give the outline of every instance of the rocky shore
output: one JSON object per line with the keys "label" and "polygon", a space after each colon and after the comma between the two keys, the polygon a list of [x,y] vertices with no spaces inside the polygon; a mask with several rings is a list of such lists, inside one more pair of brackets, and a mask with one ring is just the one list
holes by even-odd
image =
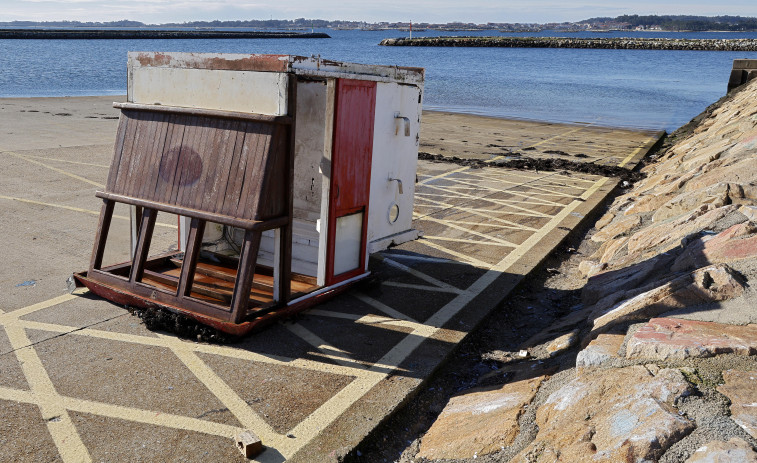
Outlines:
{"label": "rocky shore", "polygon": [[495,47],[518,48],[571,48],[594,49],[628,49],[651,50],[683,50],[706,51],[757,51],[757,40],[749,39],[682,39],[660,38],[571,38],[549,37],[469,37],[457,36],[450,37],[395,38],[385,39],[379,43],[383,46],[422,46],[445,47]]}
{"label": "rocky shore", "polygon": [[[507,300],[498,319],[489,321],[469,347],[463,347],[456,371],[429,387],[429,392],[418,400],[433,412],[432,424],[401,453],[400,463],[437,461],[465,463],[496,462],[541,463],[549,462],[618,461],[678,463],[725,462],[757,462],[757,289],[757,104],[757,81],[736,90],[668,138],[666,143],[641,170],[646,177],[626,186],[586,235],[571,242]],[[434,389],[454,387],[450,379],[465,377],[467,386],[439,403]],[[422,405],[416,405],[414,417],[423,416]],[[461,370],[467,365],[475,373],[466,376]]]}
{"label": "rocky shore", "polygon": [[234,38],[243,39],[258,38],[262,39],[281,38],[331,38],[327,33],[274,32],[244,31],[189,30],[125,30],[109,29],[105,30],[91,29],[0,29],[0,39],[197,39],[201,38],[205,39]]}

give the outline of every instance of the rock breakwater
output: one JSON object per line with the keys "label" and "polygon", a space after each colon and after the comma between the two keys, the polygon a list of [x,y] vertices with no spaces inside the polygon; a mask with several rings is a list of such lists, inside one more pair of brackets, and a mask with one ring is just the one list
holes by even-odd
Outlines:
{"label": "rock breakwater", "polygon": [[28,29],[0,29],[0,39],[199,39],[238,38],[242,39],[259,38],[265,39],[276,38],[330,38],[329,34],[321,33],[277,32],[240,31],[192,30],[109,30],[87,29],[50,29],[46,30]]}
{"label": "rock breakwater", "polygon": [[[667,139],[661,150],[650,158],[641,172],[644,176],[619,195],[567,261],[545,272],[555,274],[547,283],[575,291],[581,302],[514,350],[481,355],[503,365],[480,376],[481,386],[454,395],[419,443],[416,461],[452,459],[458,462],[490,461],[518,463],[643,461],[665,463],[697,463],[707,461],[757,462],[757,312],[754,308],[757,255],[757,82],[750,82],[730,94]],[[556,307],[570,292],[554,293],[546,285],[542,293],[521,293],[528,311],[540,305]],[[550,349],[566,336],[576,339],[560,348]],[[515,301],[507,309],[520,307]]]}
{"label": "rock breakwater", "polygon": [[751,39],[687,39],[653,38],[573,38],[547,37],[482,37],[456,36],[454,37],[442,37],[402,38],[384,39],[379,44],[383,46],[422,46],[445,47],[493,47],[516,48],[561,48],[667,50],[714,51],[757,51],[757,40]]}

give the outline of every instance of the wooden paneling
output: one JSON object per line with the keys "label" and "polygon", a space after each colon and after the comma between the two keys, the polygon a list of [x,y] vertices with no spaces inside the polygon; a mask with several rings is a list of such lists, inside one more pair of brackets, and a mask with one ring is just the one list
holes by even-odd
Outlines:
{"label": "wooden paneling", "polygon": [[[114,154],[105,191],[96,194],[104,200],[89,273],[91,280],[128,292],[148,304],[153,301],[186,311],[238,323],[246,317],[250,302],[259,307],[261,301],[251,298],[254,285],[256,261],[262,231],[281,227],[291,231],[292,200],[291,185],[293,118],[141,105],[123,104]],[[232,290],[207,285],[193,289],[206,220],[246,229],[245,242],[234,277]],[[162,275],[148,268],[148,253],[158,210],[193,218],[179,277]],[[115,201],[144,208],[135,255],[130,266],[113,268],[118,274],[99,269]],[[289,300],[289,265],[283,265],[286,293],[278,302]],[[262,302],[269,303],[272,295],[265,291]],[[208,276],[200,273],[200,280],[208,280]]]}
{"label": "wooden paneling", "polygon": [[287,214],[286,194],[286,157],[288,151],[290,127],[283,118],[276,121],[239,118],[225,119],[210,115],[123,108],[116,149],[107,186],[108,193],[248,220],[259,220]]}

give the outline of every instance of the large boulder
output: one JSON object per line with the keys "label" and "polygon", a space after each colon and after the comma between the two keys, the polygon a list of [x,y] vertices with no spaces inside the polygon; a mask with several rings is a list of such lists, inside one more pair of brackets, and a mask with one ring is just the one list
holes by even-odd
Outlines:
{"label": "large boulder", "polygon": [[430,460],[441,459],[462,459],[492,453],[512,444],[520,430],[518,420],[524,409],[533,399],[540,385],[546,377],[539,376],[534,378],[515,382],[502,387],[473,389],[451,399],[436,421],[421,440],[419,456]]}
{"label": "large boulder", "polygon": [[653,289],[643,292],[608,309],[599,305],[592,314],[593,322],[593,334],[604,332],[609,328],[620,323],[648,319],[673,310],[696,305],[727,300],[741,295],[745,291],[745,286],[740,276],[727,266],[720,264],[699,269],[693,272],[676,278]]}
{"label": "large boulder", "polygon": [[757,325],[750,325],[744,326],[698,321],[668,318],[657,318],[652,320],[635,332],[628,342],[626,349],[628,358],[640,358],[664,361],[669,360],[682,360],[690,358],[699,358],[710,357],[721,354],[732,353],[743,355],[752,355],[757,354]]}
{"label": "large boulder", "polygon": [[590,461],[594,462],[655,461],[672,445],[694,430],[694,423],[679,414],[675,408],[678,400],[691,392],[689,385],[679,370],[662,369],[655,377],[643,366],[633,366],[620,369],[593,370],[572,380],[550,395],[536,413],[536,420],[539,430],[535,440],[511,461],[535,463],[562,461],[569,462]]}

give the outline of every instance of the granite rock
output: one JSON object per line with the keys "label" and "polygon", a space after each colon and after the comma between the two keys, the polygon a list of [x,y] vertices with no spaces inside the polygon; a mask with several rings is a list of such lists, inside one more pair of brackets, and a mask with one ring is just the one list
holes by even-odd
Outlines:
{"label": "granite rock", "polygon": [[757,454],[748,443],[741,439],[737,438],[733,438],[726,442],[718,441],[710,442],[699,448],[684,463],[757,463]]}
{"label": "granite rock", "polygon": [[525,406],[532,401],[541,383],[545,380],[547,376],[539,376],[534,378],[515,382],[501,387],[474,389],[452,398],[431,427],[422,439],[418,456],[428,459],[452,459],[469,458],[492,453],[512,444],[519,431],[518,419],[522,413]]}
{"label": "granite rock", "polygon": [[717,388],[718,392],[726,396],[731,402],[730,410],[732,419],[744,429],[748,434],[757,439],[757,371],[748,371],[728,370],[723,372],[723,378],[725,383]]}
{"label": "granite rock", "polygon": [[550,395],[536,413],[536,420],[539,430],[535,440],[511,461],[535,463],[560,461],[573,462],[584,461],[607,462],[656,460],[673,444],[689,434],[694,428],[694,423],[677,413],[675,406],[677,400],[691,392],[687,382],[678,370],[663,369],[654,377],[643,365],[616,369],[596,370],[572,380]]}
{"label": "granite rock", "polygon": [[740,326],[709,322],[668,318],[656,318],[650,320],[646,325],[637,330],[629,340],[627,346],[627,358],[642,358],[656,360],[681,360],[691,358],[703,358],[728,353],[733,353],[741,355],[752,355],[757,354],[757,325]]}

